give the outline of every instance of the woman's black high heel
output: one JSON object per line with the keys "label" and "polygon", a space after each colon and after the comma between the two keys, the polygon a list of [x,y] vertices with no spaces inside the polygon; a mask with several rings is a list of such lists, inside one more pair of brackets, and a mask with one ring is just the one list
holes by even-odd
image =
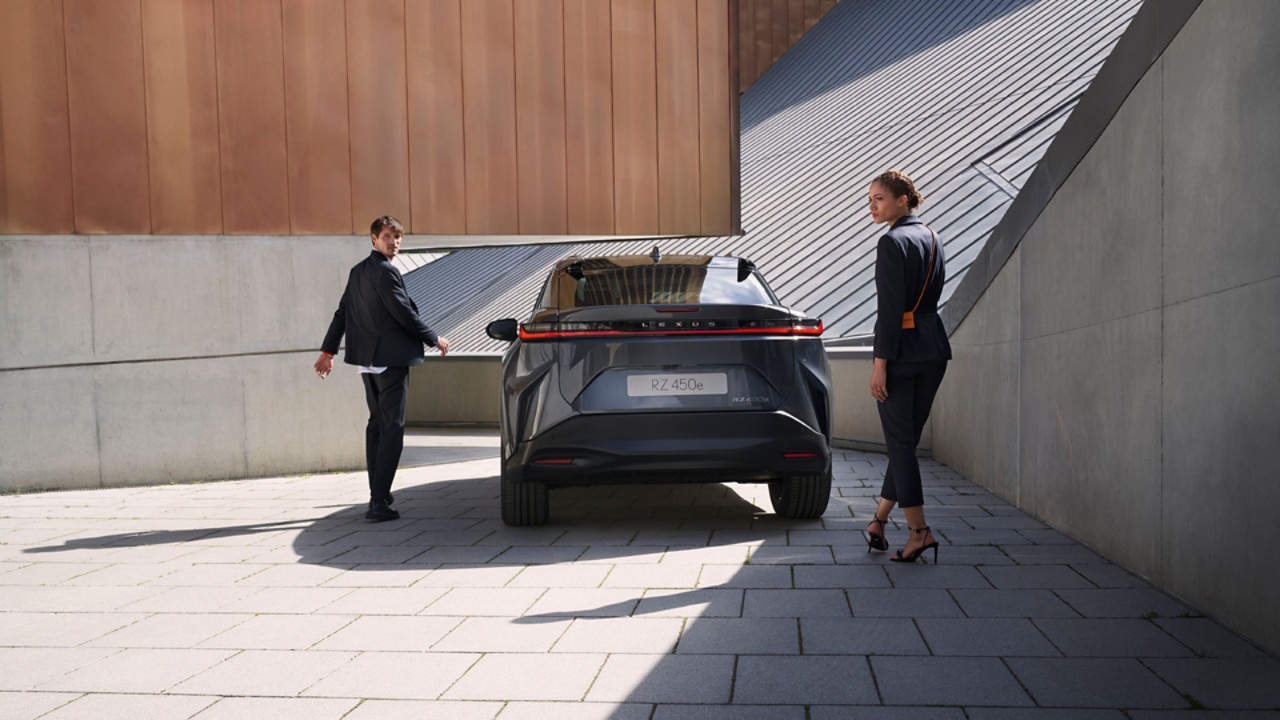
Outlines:
{"label": "woman's black high heel", "polygon": [[[867,543],[868,549],[868,554],[873,549],[881,551],[887,551],[889,546],[887,541],[883,534],[879,534],[873,533],[867,530],[863,530],[862,534]],[[874,516],[870,523],[878,523],[883,530],[886,521]]]}
{"label": "woman's black high heel", "polygon": [[[896,562],[913,562],[921,557],[925,551],[931,548],[934,550],[934,563],[937,564],[938,546],[936,539],[934,542],[927,543],[914,551],[909,555],[904,556],[901,550],[890,557],[890,560]],[[918,529],[912,528],[908,528],[910,533],[926,533],[931,529],[927,526]]]}

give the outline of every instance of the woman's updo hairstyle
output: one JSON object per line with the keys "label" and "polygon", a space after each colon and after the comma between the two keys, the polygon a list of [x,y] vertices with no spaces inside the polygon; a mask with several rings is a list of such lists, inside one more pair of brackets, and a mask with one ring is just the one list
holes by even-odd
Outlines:
{"label": "woman's updo hairstyle", "polygon": [[878,183],[895,197],[906,196],[908,200],[908,208],[913,211],[923,202],[923,198],[916,188],[911,178],[904,173],[896,170],[890,170],[876,177],[873,182]]}

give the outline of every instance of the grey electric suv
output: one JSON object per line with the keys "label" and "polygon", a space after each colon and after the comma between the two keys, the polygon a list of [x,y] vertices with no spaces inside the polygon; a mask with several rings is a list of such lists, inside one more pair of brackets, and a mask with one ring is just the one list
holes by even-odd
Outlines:
{"label": "grey electric suv", "polygon": [[657,482],[768,482],[774,512],[789,518],[817,518],[827,509],[831,485],[831,387],[829,366],[821,340],[822,322],[781,306],[751,261],[725,256],[663,256],[657,247],[651,255],[568,258],[557,263],[548,276],[527,322],[505,319],[488,324],[489,336],[512,343],[504,357],[501,414],[501,512],[508,525],[537,525],[549,520],[549,488],[570,485]]}

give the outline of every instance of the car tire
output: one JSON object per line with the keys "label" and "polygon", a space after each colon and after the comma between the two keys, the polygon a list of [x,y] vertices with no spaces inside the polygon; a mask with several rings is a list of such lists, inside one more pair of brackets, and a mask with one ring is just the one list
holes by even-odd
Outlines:
{"label": "car tire", "polygon": [[500,481],[501,509],[502,521],[509,526],[532,526],[545,524],[549,517],[549,501],[547,484],[542,482],[516,482],[510,479],[504,467],[502,468]]}
{"label": "car tire", "polygon": [[832,475],[828,473],[805,475],[769,483],[770,498],[775,513],[781,517],[795,519],[815,519],[822,516],[829,504],[832,481]]}

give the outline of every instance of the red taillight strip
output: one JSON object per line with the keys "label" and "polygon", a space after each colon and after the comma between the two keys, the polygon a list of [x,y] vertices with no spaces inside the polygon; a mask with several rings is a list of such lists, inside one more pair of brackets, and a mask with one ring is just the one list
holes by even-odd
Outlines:
{"label": "red taillight strip", "polygon": [[543,459],[534,460],[534,464],[545,465],[568,465],[573,463],[573,458],[545,458]]}
{"label": "red taillight strip", "polygon": [[793,452],[789,453],[783,453],[783,457],[786,459],[799,459],[816,458],[818,454],[810,452]]}
{"label": "red taillight strip", "polygon": [[525,341],[532,341],[568,338],[582,339],[610,337],[644,337],[674,335],[739,335],[818,336],[822,335],[824,328],[821,322],[815,327],[800,326],[796,327],[712,329],[674,329],[659,331],[625,331],[609,330],[530,332],[523,327],[519,329],[520,338]]}

